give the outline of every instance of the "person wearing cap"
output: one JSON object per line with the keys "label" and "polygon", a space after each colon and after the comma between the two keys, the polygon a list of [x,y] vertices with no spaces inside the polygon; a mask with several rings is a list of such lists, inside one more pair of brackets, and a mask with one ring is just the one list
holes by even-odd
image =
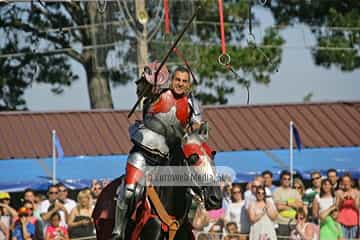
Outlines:
{"label": "person wearing cap", "polygon": [[32,221],[32,212],[29,208],[23,207],[21,207],[18,211],[18,219],[15,223],[15,226],[13,231],[12,232],[12,240],[29,240],[34,239],[35,231],[35,225]]}
{"label": "person wearing cap", "polygon": [[15,209],[13,209],[10,205],[10,197],[9,193],[5,192],[0,192],[0,240],[5,240],[9,239],[10,231],[10,227],[12,222],[17,216],[18,215]]}

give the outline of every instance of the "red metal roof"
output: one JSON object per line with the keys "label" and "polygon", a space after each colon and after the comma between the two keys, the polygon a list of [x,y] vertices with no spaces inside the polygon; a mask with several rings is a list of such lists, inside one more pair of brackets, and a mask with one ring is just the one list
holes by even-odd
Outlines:
{"label": "red metal roof", "polygon": [[[289,121],[293,120],[299,131],[304,147],[333,147],[360,146],[360,102],[337,102],[333,103],[321,103],[295,104],[210,107],[205,108],[204,118],[209,121],[210,129],[210,144],[218,151],[250,150],[263,149],[275,149],[288,148],[289,136]],[[138,111],[131,119],[127,118],[128,111],[103,110],[95,110],[93,111],[69,112],[0,112],[0,159],[50,157],[52,152],[51,147],[51,130],[56,130],[64,150],[66,156],[127,154],[131,147],[127,131],[129,124],[142,117]]]}

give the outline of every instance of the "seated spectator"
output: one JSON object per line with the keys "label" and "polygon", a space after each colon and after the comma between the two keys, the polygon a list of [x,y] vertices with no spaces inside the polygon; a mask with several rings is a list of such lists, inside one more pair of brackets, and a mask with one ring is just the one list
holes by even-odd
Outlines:
{"label": "seated spectator", "polygon": [[68,215],[71,213],[72,209],[76,206],[76,202],[68,197],[68,190],[64,184],[60,183],[57,184],[57,185],[59,193],[58,194],[58,199],[64,206],[66,210]]}
{"label": "seated spectator", "polygon": [[72,211],[69,217],[68,225],[69,227],[69,234],[70,238],[76,238],[94,236],[94,225],[92,221],[92,213],[93,209],[91,205],[91,197],[89,192],[85,190],[78,192],[77,200],[78,202],[77,206],[72,210]]}
{"label": "seated spectator", "polygon": [[349,173],[342,176],[341,181],[343,188],[337,191],[336,196],[337,206],[339,210],[337,221],[341,224],[344,238],[351,239],[356,238],[359,225],[359,215],[360,199],[360,195],[358,191],[353,188],[353,181],[351,176]]}
{"label": "seated spectator", "polygon": [[[295,178],[293,182],[293,187],[300,195],[302,200],[304,201],[305,199],[304,200],[305,196],[304,194],[305,190],[305,187],[303,181],[299,178]],[[309,206],[304,203],[303,209],[305,212],[307,216],[308,207]]]}
{"label": "seated spectator", "polygon": [[11,225],[16,217],[18,216],[18,214],[15,209],[13,209],[10,205],[10,194],[6,192],[0,192],[0,240],[6,240],[10,239],[10,231]]}
{"label": "seated spectator", "polygon": [[320,218],[321,218],[320,225],[320,240],[339,240],[343,239],[343,233],[341,225],[336,221],[336,220],[338,216],[338,210],[336,206],[337,205],[332,205],[332,206],[323,212],[321,213]]}
{"label": "seated spectator", "polygon": [[18,212],[18,220],[16,220],[14,229],[12,232],[12,240],[29,240],[34,239],[35,233],[35,225],[31,220],[31,210],[27,208],[23,207],[21,207]]}
{"label": "seated spectator", "polygon": [[318,240],[319,238],[319,231],[318,226],[312,223],[307,222],[306,220],[307,218],[306,213],[303,208],[299,208],[297,212],[295,219],[296,219],[296,227],[291,233],[290,239],[293,240]]}
{"label": "seated spectator", "polygon": [[277,220],[278,226],[277,230],[277,234],[279,239],[287,239],[290,235],[290,230],[295,224],[295,220],[296,210],[303,207],[303,205],[300,194],[294,189],[290,188],[290,177],[291,175],[289,171],[283,170],[280,175],[280,180],[281,184],[280,187],[276,188],[273,194],[273,196],[277,210],[279,213]]}
{"label": "seated spectator", "polygon": [[225,211],[225,222],[234,222],[237,226],[238,231],[241,233],[248,233],[246,229],[245,230],[241,223],[245,223],[248,219],[247,214],[245,207],[245,202],[242,197],[242,192],[241,185],[239,184],[233,184],[231,190],[231,196],[232,202],[230,203],[228,207]]}
{"label": "seated spectator", "polygon": [[249,209],[249,218],[251,223],[249,239],[252,240],[266,239],[271,240],[275,240],[277,239],[273,221],[277,218],[278,214],[277,211],[272,203],[267,203],[267,199],[265,197],[266,192],[264,187],[256,187],[256,201],[251,203]]}
{"label": "seated spectator", "polygon": [[228,222],[226,225],[226,235],[224,239],[225,240],[239,240],[241,239],[239,233],[237,225],[235,222]]}
{"label": "seated spectator", "polygon": [[50,224],[46,229],[45,240],[69,240],[67,228],[60,225],[61,216],[60,216],[59,212],[54,212],[50,217]]}
{"label": "seated spectator", "polygon": [[322,220],[320,216],[321,216],[321,213],[329,208],[333,205],[334,205],[336,201],[333,188],[331,183],[329,179],[323,179],[321,183],[321,185],[320,194],[317,194],[314,199],[312,206],[313,205],[312,211],[313,209],[313,215],[316,219],[320,219],[320,221]]}

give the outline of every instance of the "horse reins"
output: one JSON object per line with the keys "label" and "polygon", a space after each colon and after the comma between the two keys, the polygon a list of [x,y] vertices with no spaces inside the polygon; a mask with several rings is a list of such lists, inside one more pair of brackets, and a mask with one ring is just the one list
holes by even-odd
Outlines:
{"label": "horse reins", "polygon": [[166,224],[169,228],[169,240],[173,240],[175,236],[177,231],[180,227],[184,221],[186,214],[179,220],[175,219],[174,219],[168,214],[159,197],[155,189],[151,186],[147,186],[146,189],[146,194],[149,198],[153,204],[155,209],[158,214],[161,221]]}

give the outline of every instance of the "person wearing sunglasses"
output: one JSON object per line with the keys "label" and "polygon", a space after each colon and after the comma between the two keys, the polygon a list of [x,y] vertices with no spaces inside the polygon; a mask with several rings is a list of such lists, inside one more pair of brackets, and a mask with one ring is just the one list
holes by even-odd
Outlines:
{"label": "person wearing sunglasses", "polygon": [[247,214],[245,208],[245,202],[243,198],[243,192],[240,184],[234,183],[233,185],[232,183],[231,194],[231,202],[225,211],[225,220],[227,223],[231,222],[235,223],[240,233],[247,233],[242,224],[248,221]]}
{"label": "person wearing sunglasses", "polygon": [[0,192],[0,240],[5,240],[9,239],[10,234],[10,230],[11,224],[13,221],[17,216],[18,215],[15,209],[13,209],[10,205],[10,194],[6,192]]}
{"label": "person wearing sunglasses", "polygon": [[32,211],[30,208],[22,207],[18,210],[18,219],[16,220],[14,229],[12,232],[12,240],[29,240],[34,239],[35,233],[35,224],[31,221],[32,219]]}
{"label": "person wearing sunglasses", "polygon": [[249,218],[251,223],[249,239],[252,240],[265,239],[272,240],[276,240],[277,238],[275,230],[273,221],[277,219],[278,213],[274,205],[268,202],[265,196],[266,195],[265,188],[262,186],[256,188],[256,201],[251,203],[249,209]]}
{"label": "person wearing sunglasses", "polygon": [[29,189],[26,189],[25,188],[23,197],[24,203],[23,202],[24,206],[26,201],[31,202],[33,211],[33,216],[37,218],[39,220],[41,220],[40,211],[40,203],[37,199],[37,194],[33,189],[27,188]]}
{"label": "person wearing sunglasses", "polygon": [[300,195],[304,205],[303,204],[303,209],[306,214],[307,217],[308,213],[308,205],[306,205],[304,201],[305,199],[305,186],[303,182],[300,178],[296,177],[295,179],[294,177],[293,183],[293,187]]}
{"label": "person wearing sunglasses", "polygon": [[286,239],[289,237],[291,228],[296,224],[294,220],[296,213],[296,209],[303,208],[303,203],[299,192],[292,188],[290,181],[291,175],[289,171],[283,170],[280,175],[280,187],[276,188],[273,194],[273,198],[275,202],[276,207],[279,214],[276,222],[278,223],[277,234],[280,239]]}
{"label": "person wearing sunglasses", "polygon": [[40,213],[41,217],[44,222],[45,228],[50,224],[50,218],[55,212],[59,212],[60,216],[61,216],[60,220],[60,225],[66,227],[67,225],[67,217],[68,219],[67,211],[63,203],[58,199],[59,193],[59,189],[57,185],[52,185],[48,187],[47,196],[49,198],[41,202],[40,207]]}
{"label": "person wearing sunglasses", "polygon": [[311,173],[311,187],[307,189],[306,188],[304,199],[304,204],[308,206],[308,219],[317,224],[319,219],[315,216],[312,215],[313,210],[312,209],[312,204],[314,199],[316,195],[320,193],[321,183],[322,177],[320,172],[319,171],[315,171]]}
{"label": "person wearing sunglasses", "polygon": [[342,225],[342,227],[344,238],[352,239],[357,237],[357,233],[359,226],[359,218],[360,198],[360,194],[353,186],[353,181],[352,177],[350,173],[347,173],[342,176],[341,181],[343,188],[338,190],[336,193],[336,204],[339,210],[337,221]]}
{"label": "person wearing sunglasses", "polygon": [[299,208],[301,209],[298,209],[295,217],[296,221],[296,225],[295,229],[293,229],[290,236],[290,240],[318,240],[319,238],[319,230],[318,226],[312,223],[307,222],[307,215],[303,208]]}
{"label": "person wearing sunglasses", "polygon": [[76,207],[77,203],[72,199],[68,198],[68,190],[66,186],[62,183],[58,183],[57,185],[59,193],[58,192],[58,197],[59,201],[63,203],[66,210],[67,210],[67,213],[69,216],[74,207]]}
{"label": "person wearing sunglasses", "polygon": [[334,204],[335,204],[336,200],[333,188],[331,183],[329,179],[323,179],[321,182],[321,187],[320,192],[321,193],[316,195],[313,202],[313,206],[312,211],[313,209],[312,215],[317,219],[321,219],[320,217],[322,212],[329,208]]}

